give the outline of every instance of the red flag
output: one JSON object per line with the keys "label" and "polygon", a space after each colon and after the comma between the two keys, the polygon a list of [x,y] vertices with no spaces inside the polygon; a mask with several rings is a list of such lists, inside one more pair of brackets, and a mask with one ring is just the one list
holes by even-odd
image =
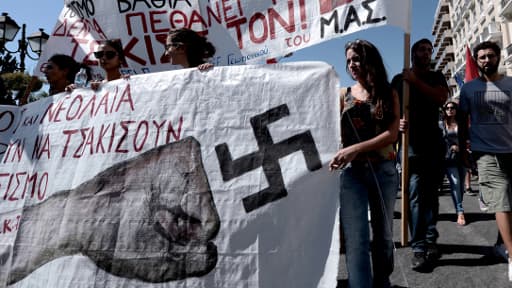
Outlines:
{"label": "red flag", "polygon": [[464,82],[466,83],[478,77],[479,77],[479,72],[477,64],[472,56],[468,45],[466,45],[466,58],[465,75]]}
{"label": "red flag", "polygon": [[329,12],[333,10],[334,8],[353,2],[353,0],[320,0],[320,14],[324,14]]}

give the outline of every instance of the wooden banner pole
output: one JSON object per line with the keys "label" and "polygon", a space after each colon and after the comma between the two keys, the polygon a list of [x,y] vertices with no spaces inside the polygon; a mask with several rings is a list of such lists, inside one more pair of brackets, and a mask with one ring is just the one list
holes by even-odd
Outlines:
{"label": "wooden banner pole", "polygon": [[[408,170],[408,149],[409,141],[408,137],[409,133],[407,128],[402,134],[401,145],[401,246],[407,246],[408,240],[408,222],[409,210],[408,177],[409,179]],[[402,108],[403,114],[401,119],[409,120],[409,83],[403,80]],[[404,69],[410,69],[410,33],[404,33]]]}

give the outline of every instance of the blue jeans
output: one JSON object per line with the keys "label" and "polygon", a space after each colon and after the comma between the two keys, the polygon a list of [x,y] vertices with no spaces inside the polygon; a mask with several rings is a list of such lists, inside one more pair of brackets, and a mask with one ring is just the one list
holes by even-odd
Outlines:
{"label": "blue jeans", "polygon": [[450,189],[453,203],[457,214],[459,213],[463,213],[464,211],[462,203],[463,203],[463,194],[464,188],[463,183],[465,176],[465,171],[464,167],[460,166],[452,165],[447,165],[445,168],[445,172],[450,184]]}
{"label": "blue jeans", "polygon": [[427,247],[427,243],[436,243],[437,239],[439,235],[436,227],[439,209],[438,194],[438,190],[443,174],[443,161],[442,157],[436,157],[432,155],[426,156],[409,156],[409,167],[408,171],[409,175],[409,203],[410,214],[409,225],[411,237],[410,242],[413,252],[426,252]]}
{"label": "blue jeans", "polygon": [[[340,215],[345,241],[346,259],[349,287],[357,288],[372,287],[372,280],[377,288],[389,286],[389,276],[393,270],[393,218],[394,206],[398,189],[398,175],[394,161],[383,161],[378,164],[373,164],[374,173],[368,164],[351,164],[342,170],[340,177]],[[368,221],[368,206],[370,206],[373,237],[371,258],[373,265],[373,280],[372,277],[370,259],[370,235]],[[379,181],[377,186],[375,180]]]}

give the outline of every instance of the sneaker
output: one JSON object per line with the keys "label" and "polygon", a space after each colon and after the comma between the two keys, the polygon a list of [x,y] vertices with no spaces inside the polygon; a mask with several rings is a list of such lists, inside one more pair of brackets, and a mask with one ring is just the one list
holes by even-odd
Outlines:
{"label": "sneaker", "polygon": [[427,243],[427,247],[426,258],[430,263],[433,263],[441,257],[441,255],[436,244],[434,243]]}
{"label": "sneaker", "polygon": [[488,210],[488,206],[487,205],[483,200],[481,194],[479,197],[479,207],[482,212],[486,212]]}
{"label": "sneaker", "polygon": [[508,251],[506,249],[504,244],[495,244],[493,247],[493,255],[499,262],[500,263],[508,263],[508,259],[509,259],[508,255]]}
{"label": "sneaker", "polygon": [[510,257],[508,260],[508,278],[509,282],[512,282],[512,260]]}
{"label": "sneaker", "polygon": [[469,195],[470,196],[476,196],[478,193],[474,191],[473,191],[471,187],[469,187],[465,189],[465,194]]}
{"label": "sneaker", "polygon": [[428,266],[428,265],[425,252],[414,252],[411,263],[411,268],[416,271],[421,272],[427,270]]}

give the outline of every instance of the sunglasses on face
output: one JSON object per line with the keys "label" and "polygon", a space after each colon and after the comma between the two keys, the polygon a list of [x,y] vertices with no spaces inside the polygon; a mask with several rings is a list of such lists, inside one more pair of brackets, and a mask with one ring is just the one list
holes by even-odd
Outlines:
{"label": "sunglasses on face", "polygon": [[98,59],[101,59],[104,55],[108,61],[112,59],[116,56],[117,56],[117,52],[113,51],[96,51],[98,52],[94,52],[94,56]]}

